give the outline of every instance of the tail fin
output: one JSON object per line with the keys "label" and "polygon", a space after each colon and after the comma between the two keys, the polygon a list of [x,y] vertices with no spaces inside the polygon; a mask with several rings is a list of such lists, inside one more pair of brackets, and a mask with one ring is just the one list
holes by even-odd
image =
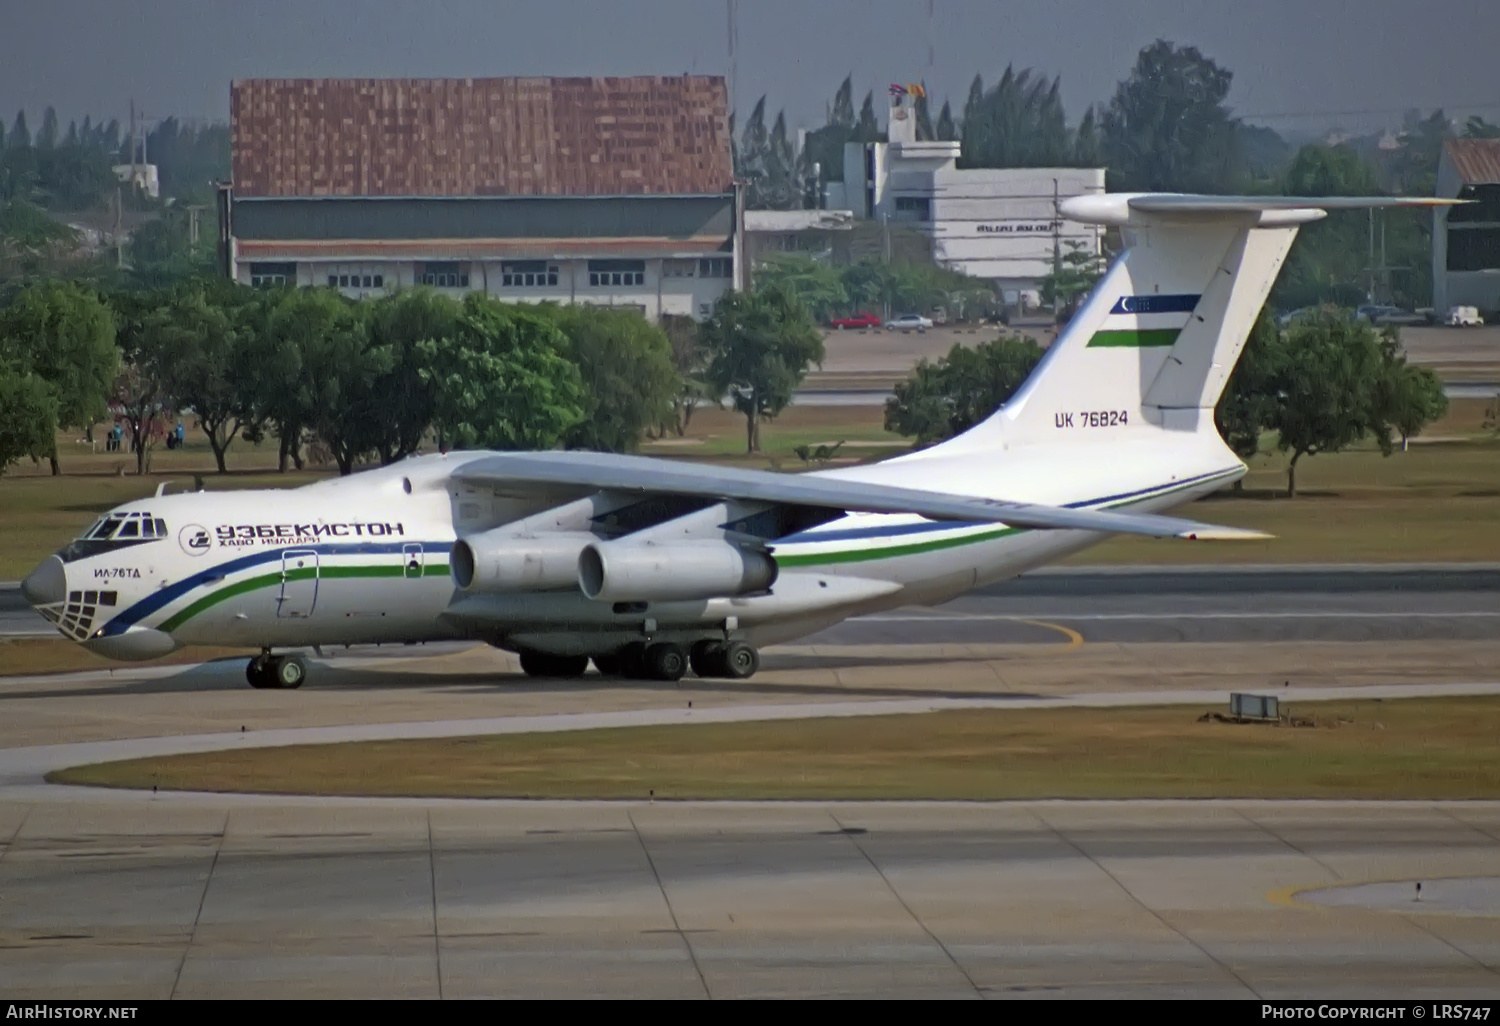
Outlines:
{"label": "tail fin", "polygon": [[1428,206],[1452,202],[1422,198],[1329,198],[1219,197],[1166,194],[1108,194],[1077,197],[1061,203],[1061,214],[1077,221],[1121,227],[1126,247],[1023,386],[1001,411],[951,443],[966,448],[976,444],[1082,440],[1099,437],[1078,427],[1104,427],[1130,432],[1213,432],[1213,410],[1301,224],[1321,219],[1328,209],[1379,206]]}

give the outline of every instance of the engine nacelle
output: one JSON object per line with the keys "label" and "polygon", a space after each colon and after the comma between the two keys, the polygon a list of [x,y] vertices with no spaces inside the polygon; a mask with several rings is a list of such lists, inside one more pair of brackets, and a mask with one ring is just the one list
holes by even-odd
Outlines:
{"label": "engine nacelle", "polygon": [[496,530],[471,536],[455,542],[450,559],[452,576],[459,588],[467,592],[517,592],[573,589],[577,584],[580,551],[597,540],[597,536],[586,532],[554,532],[522,537]]}
{"label": "engine nacelle", "polygon": [[745,550],[723,541],[686,541],[669,545],[622,542],[595,542],[582,549],[577,561],[577,582],[586,598],[602,601],[669,601],[707,599],[767,591],[775,581],[778,573],[775,561],[765,553]]}

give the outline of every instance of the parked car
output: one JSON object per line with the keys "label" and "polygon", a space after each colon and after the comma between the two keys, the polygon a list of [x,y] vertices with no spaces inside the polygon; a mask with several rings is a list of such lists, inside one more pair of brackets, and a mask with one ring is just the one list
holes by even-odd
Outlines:
{"label": "parked car", "polygon": [[1376,326],[1425,324],[1428,320],[1425,316],[1393,306],[1372,304],[1359,307],[1356,311],[1356,318]]}
{"label": "parked car", "polygon": [[934,322],[930,319],[917,314],[904,314],[885,322],[885,327],[889,330],[913,330],[924,331],[934,326]]}
{"label": "parked car", "polygon": [[829,322],[831,327],[839,330],[863,328],[878,328],[882,325],[880,318],[872,313],[858,313],[852,315],[833,319]]}
{"label": "parked car", "polygon": [[1282,315],[1278,318],[1278,322],[1281,327],[1286,327],[1298,319],[1316,314],[1319,309],[1317,306],[1308,306],[1293,310]]}
{"label": "parked car", "polygon": [[1443,320],[1443,324],[1450,326],[1481,326],[1485,323],[1477,308],[1473,306],[1457,306],[1450,308]]}

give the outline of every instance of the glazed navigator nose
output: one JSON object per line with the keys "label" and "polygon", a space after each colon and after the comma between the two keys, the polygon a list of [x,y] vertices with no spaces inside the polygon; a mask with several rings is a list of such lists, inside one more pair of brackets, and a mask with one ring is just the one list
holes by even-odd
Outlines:
{"label": "glazed navigator nose", "polygon": [[49,557],[21,582],[20,589],[26,600],[34,606],[50,605],[61,602],[66,598],[66,576],[63,562],[55,555]]}

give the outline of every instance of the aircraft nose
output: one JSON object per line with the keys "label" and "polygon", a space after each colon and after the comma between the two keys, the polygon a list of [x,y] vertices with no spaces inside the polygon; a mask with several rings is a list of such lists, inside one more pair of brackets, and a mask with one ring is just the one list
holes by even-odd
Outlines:
{"label": "aircraft nose", "polygon": [[50,605],[61,602],[66,598],[67,588],[64,565],[60,558],[54,555],[49,557],[21,582],[20,589],[26,600],[34,606]]}

